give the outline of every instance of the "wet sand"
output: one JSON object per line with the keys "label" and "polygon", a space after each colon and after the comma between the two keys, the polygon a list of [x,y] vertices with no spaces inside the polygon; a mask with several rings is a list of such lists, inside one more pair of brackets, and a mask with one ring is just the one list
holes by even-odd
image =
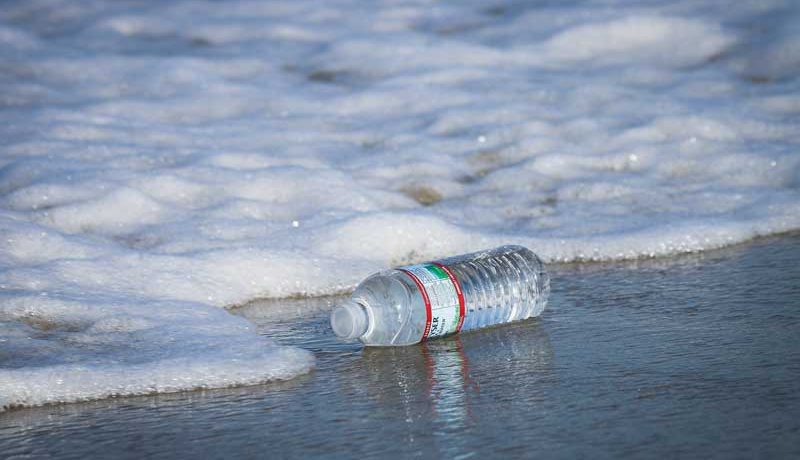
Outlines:
{"label": "wet sand", "polygon": [[145,458],[352,457],[479,458],[489,455],[504,457],[616,458],[621,457],[770,458],[800,456],[800,254],[800,234],[758,240],[723,250],[673,258],[610,264],[574,264],[551,267],[553,295],[541,318],[402,348],[365,349],[356,343],[341,343],[332,336],[326,316],[336,298],[255,302],[234,312],[253,320],[264,334],[284,343],[312,350],[317,358],[317,370],[290,381],[247,387],[117,399],[14,410],[0,414],[0,458]]}

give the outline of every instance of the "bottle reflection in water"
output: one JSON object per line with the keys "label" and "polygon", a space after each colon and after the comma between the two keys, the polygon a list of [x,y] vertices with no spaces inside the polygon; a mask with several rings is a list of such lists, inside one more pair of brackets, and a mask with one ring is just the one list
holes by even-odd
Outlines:
{"label": "bottle reflection in water", "polygon": [[490,421],[508,416],[502,405],[514,401],[546,401],[546,382],[552,382],[555,377],[553,366],[553,352],[546,329],[535,323],[516,323],[507,327],[484,330],[472,334],[451,336],[442,340],[426,342],[417,347],[368,347],[363,350],[363,357],[353,369],[353,381],[360,383],[351,392],[366,391],[374,417],[381,419],[404,420],[403,427],[392,427],[405,441],[401,450],[410,456],[423,452],[429,456],[435,454],[447,458],[453,458],[473,452],[475,445],[453,443],[451,433],[456,432],[471,433],[477,436],[464,439],[477,439],[487,423],[504,424]]}

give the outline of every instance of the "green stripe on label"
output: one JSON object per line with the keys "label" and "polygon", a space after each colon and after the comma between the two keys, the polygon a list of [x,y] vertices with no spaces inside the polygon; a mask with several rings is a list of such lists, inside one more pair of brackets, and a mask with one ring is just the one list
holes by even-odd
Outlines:
{"label": "green stripe on label", "polygon": [[439,267],[431,264],[432,265],[426,265],[426,269],[440,279],[447,279],[449,278],[446,272]]}

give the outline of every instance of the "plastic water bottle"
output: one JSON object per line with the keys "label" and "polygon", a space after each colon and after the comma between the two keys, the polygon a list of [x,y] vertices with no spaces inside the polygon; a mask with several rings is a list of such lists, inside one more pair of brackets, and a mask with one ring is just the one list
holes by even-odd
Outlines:
{"label": "plastic water bottle", "polygon": [[459,332],[538,316],[544,310],[549,293],[549,278],[540,259],[530,250],[521,246],[504,246],[498,248],[421,264],[401,267],[376,273],[364,280],[354,291],[351,298],[333,309],[331,316],[331,325],[336,336],[347,339],[358,339],[366,345],[407,345]]}

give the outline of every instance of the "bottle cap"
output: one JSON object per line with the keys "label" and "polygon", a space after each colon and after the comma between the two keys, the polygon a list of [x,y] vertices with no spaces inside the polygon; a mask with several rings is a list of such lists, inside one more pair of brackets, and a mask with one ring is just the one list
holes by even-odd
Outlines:
{"label": "bottle cap", "polygon": [[367,331],[368,325],[368,317],[365,308],[360,304],[350,299],[339,305],[334,308],[331,314],[331,326],[334,332],[338,337],[350,339],[360,337]]}

